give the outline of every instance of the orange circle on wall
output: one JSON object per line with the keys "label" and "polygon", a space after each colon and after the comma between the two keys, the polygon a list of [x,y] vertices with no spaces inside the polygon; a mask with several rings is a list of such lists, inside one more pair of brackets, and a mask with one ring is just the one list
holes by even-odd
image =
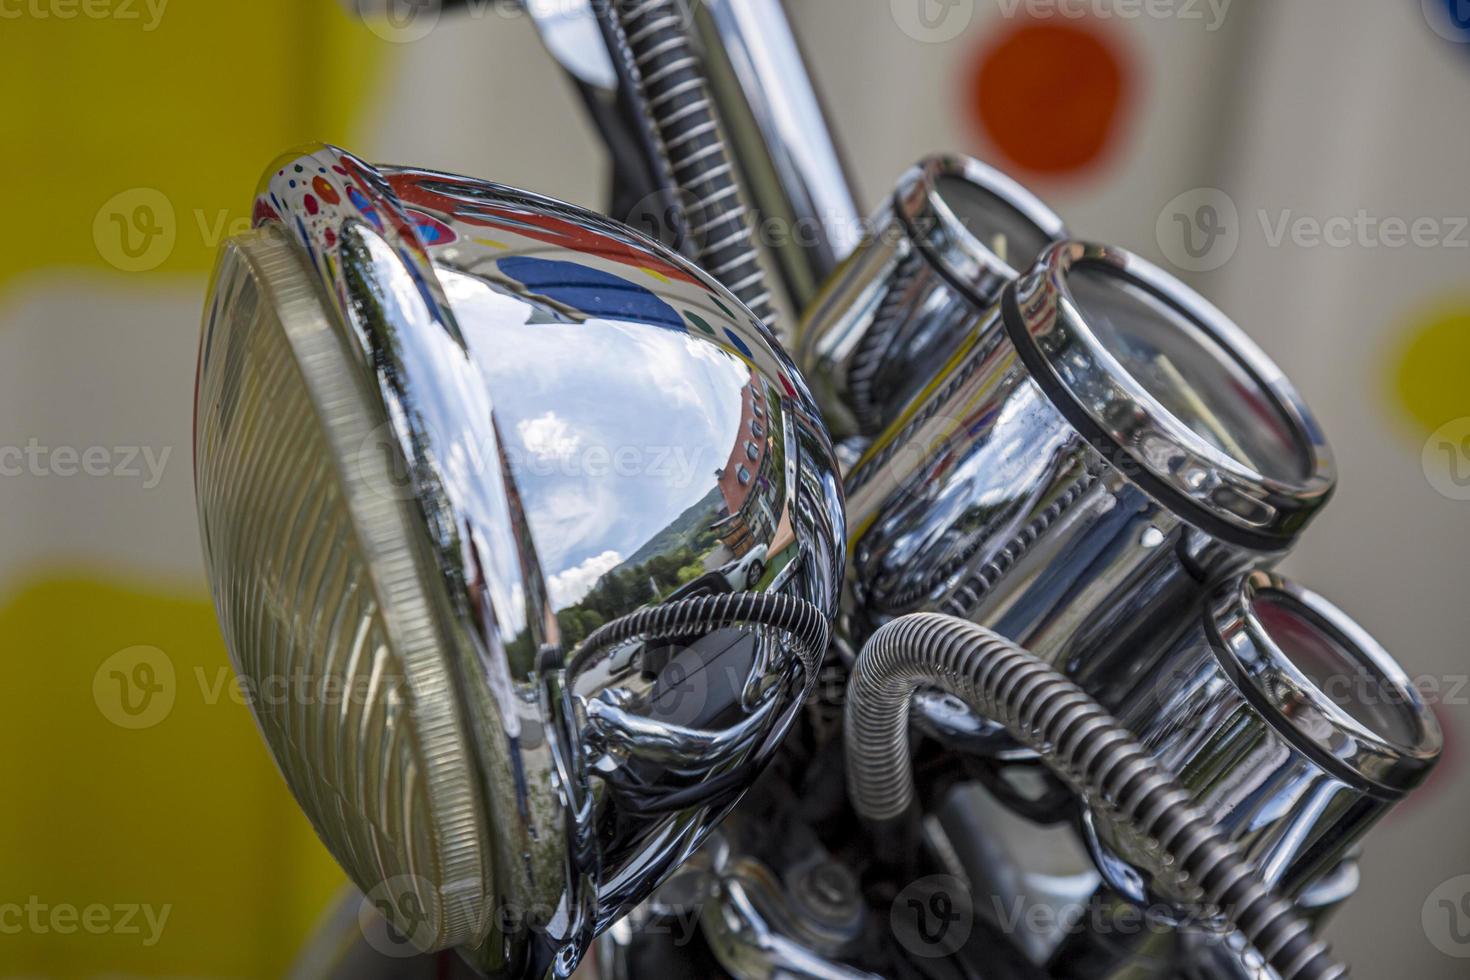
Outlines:
{"label": "orange circle on wall", "polygon": [[983,48],[973,66],[967,95],[970,109],[986,136],[1013,167],[1048,176],[1073,176],[1096,165],[1120,130],[1130,86],[1129,69],[1114,40],[1085,21],[1055,22],[1032,21],[1013,27]]}

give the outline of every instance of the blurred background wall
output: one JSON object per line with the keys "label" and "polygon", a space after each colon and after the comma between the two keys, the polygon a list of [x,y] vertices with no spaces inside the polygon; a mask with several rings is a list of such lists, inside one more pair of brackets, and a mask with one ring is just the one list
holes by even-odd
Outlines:
{"label": "blurred background wall", "polygon": [[[339,143],[370,159],[461,170],[601,208],[607,183],[600,147],[526,18],[473,3],[471,13],[434,19],[432,3],[412,31],[366,28],[330,0],[0,0],[0,164],[9,229],[0,244],[0,640],[7,671],[0,692],[0,976],[278,977],[342,880],[287,796],[233,684],[202,579],[192,493],[190,418],[199,313],[215,246],[243,225],[258,173],[284,147],[313,138]],[[1470,779],[1462,763],[1470,713],[1470,588],[1470,236],[1470,14],[1463,0],[791,0],[789,5],[868,209],[908,164],[930,150],[963,149],[1011,172],[1049,200],[1082,235],[1129,247],[1178,272],[1234,316],[1287,370],[1319,414],[1339,456],[1342,490],[1287,567],[1376,632],[1433,698],[1447,737],[1446,759],[1430,785],[1369,836],[1362,895],[1335,920],[1330,937],[1361,976],[1464,977],[1470,960]]]}

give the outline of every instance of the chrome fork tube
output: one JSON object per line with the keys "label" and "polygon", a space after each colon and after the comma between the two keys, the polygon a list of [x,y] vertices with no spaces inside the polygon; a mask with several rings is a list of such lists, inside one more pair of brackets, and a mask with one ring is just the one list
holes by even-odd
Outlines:
{"label": "chrome fork tube", "polygon": [[705,0],[691,4],[695,27],[702,43],[711,91],[760,220],[758,235],[772,257],[794,315],[801,316],[836,266],[852,252],[860,236],[862,213],[804,60],[780,0]]}

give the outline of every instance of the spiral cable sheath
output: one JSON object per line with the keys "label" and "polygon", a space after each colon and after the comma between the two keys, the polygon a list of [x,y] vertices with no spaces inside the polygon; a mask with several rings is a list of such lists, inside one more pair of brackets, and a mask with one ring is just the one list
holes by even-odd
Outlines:
{"label": "spiral cable sheath", "polygon": [[613,9],[626,41],[643,102],[678,188],[685,193],[684,209],[698,261],[710,275],[731,290],[768,327],[775,323],[771,295],[751,230],[749,210],[742,201],[733,162],[723,141],[699,58],[694,51],[683,8],[677,0],[614,0]]}
{"label": "spiral cable sheath", "polygon": [[616,619],[597,629],[587,637],[568,667],[570,675],[576,675],[587,662],[604,650],[636,638],[649,639],[675,637],[741,625],[761,626],[788,634],[793,641],[807,678],[808,688],[814,683],[827,647],[830,628],[829,620],[817,606],[796,596],[772,593],[741,592],[694,597],[646,607]]}
{"label": "spiral cable sheath", "polygon": [[1238,850],[1194,804],[1183,788],[1122,726],[1081,689],[1041,660],[983,627],[948,616],[926,613],[899,618],[878,629],[865,646],[850,678],[845,719],[849,789],[858,813],[870,821],[890,821],[904,815],[915,799],[908,739],[908,714],[912,693],[920,686],[937,686],[959,697],[1035,751],[1056,774],[1082,792],[1104,817],[1150,841],[1183,881],[1196,887],[1205,904],[1221,910],[1283,980],[1335,980],[1349,975],[1288,903],[1271,893]]}

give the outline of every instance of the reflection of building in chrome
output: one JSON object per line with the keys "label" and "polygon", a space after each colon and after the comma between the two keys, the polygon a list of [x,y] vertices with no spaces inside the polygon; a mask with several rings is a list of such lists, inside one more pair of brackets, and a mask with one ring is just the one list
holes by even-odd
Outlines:
{"label": "reflection of building in chrome", "polygon": [[717,473],[724,509],[720,519],[711,527],[729,555],[722,556],[724,561],[743,557],[756,545],[771,540],[777,517],[772,508],[771,493],[774,456],[769,447],[768,430],[773,421],[768,419],[768,401],[764,381],[754,377],[742,391],[742,414],[734,445],[726,463]]}

